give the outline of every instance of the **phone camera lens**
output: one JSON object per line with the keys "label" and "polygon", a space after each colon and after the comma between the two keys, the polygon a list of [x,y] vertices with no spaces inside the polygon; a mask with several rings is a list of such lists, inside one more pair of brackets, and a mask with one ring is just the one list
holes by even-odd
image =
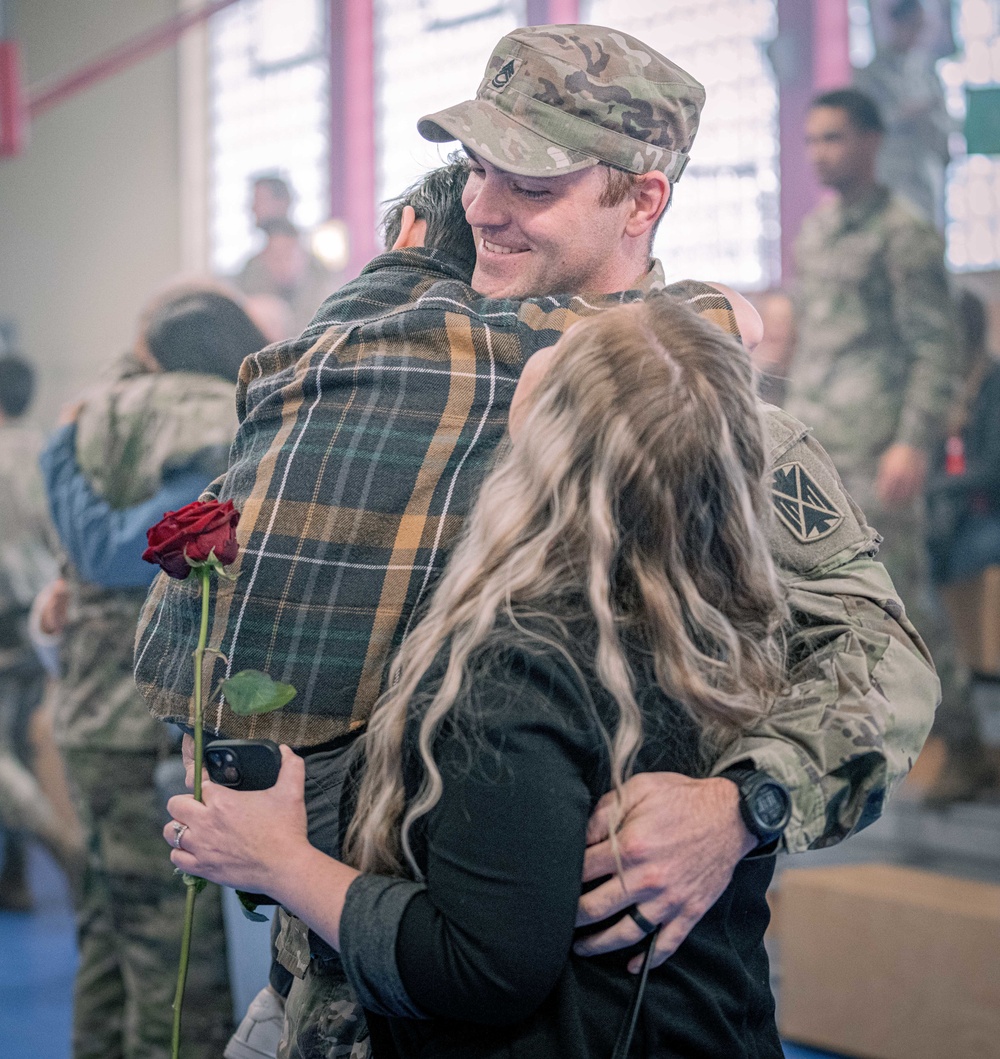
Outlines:
{"label": "phone camera lens", "polygon": [[225,784],[234,786],[240,782],[241,778],[240,770],[232,762],[232,755],[229,755],[229,760],[223,768],[223,776]]}

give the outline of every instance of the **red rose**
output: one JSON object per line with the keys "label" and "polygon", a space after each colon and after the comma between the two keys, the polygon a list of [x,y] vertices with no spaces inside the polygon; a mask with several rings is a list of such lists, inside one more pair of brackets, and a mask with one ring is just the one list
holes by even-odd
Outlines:
{"label": "red rose", "polygon": [[213,500],[193,502],[174,512],[167,512],[162,519],[147,531],[148,546],[141,557],[146,561],[158,565],[171,577],[182,580],[187,577],[193,564],[206,563],[212,551],[220,564],[227,565],[237,559],[238,547],[235,531],[240,515],[230,500],[223,503]]}

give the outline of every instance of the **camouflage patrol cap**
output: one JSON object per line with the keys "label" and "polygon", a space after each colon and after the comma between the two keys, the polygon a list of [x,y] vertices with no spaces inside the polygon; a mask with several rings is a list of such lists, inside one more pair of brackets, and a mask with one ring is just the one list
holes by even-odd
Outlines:
{"label": "camouflage patrol cap", "polygon": [[522,28],[502,38],[491,56],[476,98],[419,119],[418,129],[423,138],[440,143],[457,139],[482,158],[506,171],[523,176],[550,176],[577,171],[601,162],[637,174],[660,170],[673,182],[680,178],[696,133],[705,96],[704,88],[682,69],[625,32],[589,25],[555,25]]}

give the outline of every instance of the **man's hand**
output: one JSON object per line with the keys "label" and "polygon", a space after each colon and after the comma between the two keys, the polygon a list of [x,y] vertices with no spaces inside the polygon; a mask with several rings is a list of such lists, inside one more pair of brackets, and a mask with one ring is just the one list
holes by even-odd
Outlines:
{"label": "man's hand", "polygon": [[[576,926],[598,923],[636,904],[643,917],[661,926],[651,966],[662,964],[677,948],[729,884],[737,863],[757,845],[740,818],[737,785],[722,778],[699,780],[673,773],[640,773],[624,784],[625,815],[617,836],[624,873],[618,876],[609,836],[609,820],[615,794],[604,795],[589,822],[583,879],[585,883],[607,877],[605,882],[581,896]],[[593,955],[634,945],[643,933],[630,917],[624,916],[608,929],[578,941],[573,948],[579,955]],[[628,965],[633,974],[639,970],[643,957],[638,956]]]}
{"label": "man's hand", "polygon": [[889,447],[883,454],[880,460],[876,485],[876,491],[881,503],[887,507],[902,507],[916,498],[923,488],[926,477],[928,464],[927,457],[923,450],[901,443],[896,443]]}
{"label": "man's hand", "polygon": [[61,577],[54,580],[44,587],[39,594],[38,609],[39,627],[42,632],[50,636],[60,636],[64,630],[67,618],[70,592],[67,581]]}

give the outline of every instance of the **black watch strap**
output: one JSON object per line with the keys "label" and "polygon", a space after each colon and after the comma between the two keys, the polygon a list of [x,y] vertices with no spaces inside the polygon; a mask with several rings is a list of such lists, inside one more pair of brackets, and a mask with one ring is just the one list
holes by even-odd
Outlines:
{"label": "black watch strap", "polygon": [[791,813],[791,799],[787,787],[764,771],[755,769],[749,765],[736,765],[719,774],[735,783],[739,791],[739,807],[742,819],[749,832],[755,836],[761,845],[770,843],[781,837],[790,819]]}

